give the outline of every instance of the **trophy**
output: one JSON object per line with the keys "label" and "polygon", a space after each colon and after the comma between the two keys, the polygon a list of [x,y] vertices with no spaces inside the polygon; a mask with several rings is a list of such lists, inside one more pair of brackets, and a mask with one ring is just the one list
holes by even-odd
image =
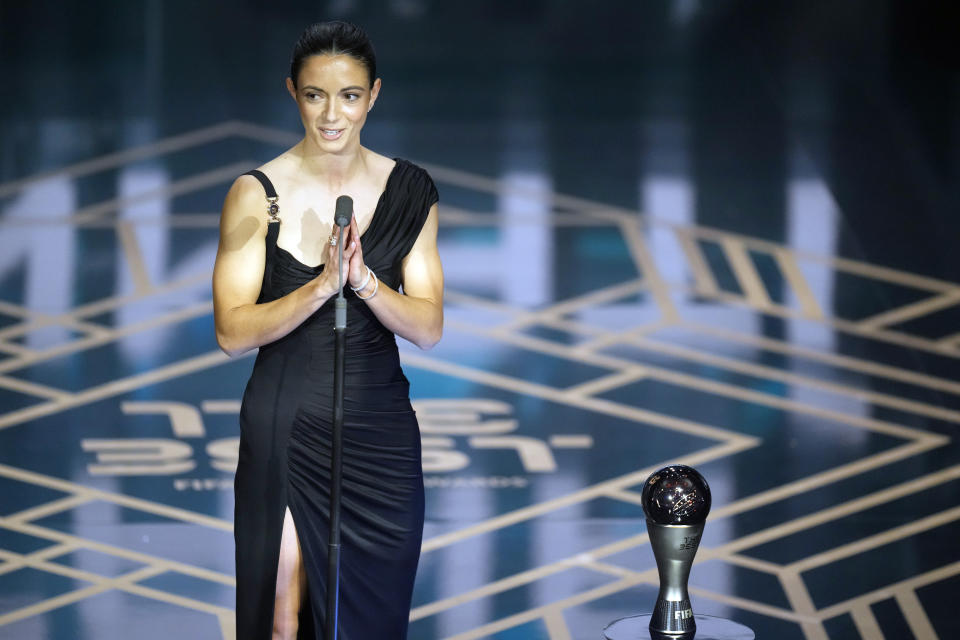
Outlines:
{"label": "trophy", "polygon": [[756,637],[749,628],[729,620],[708,616],[694,616],[689,597],[687,586],[689,575],[711,505],[711,494],[708,484],[701,474],[691,467],[682,465],[670,465],[650,474],[642,490],[641,502],[646,518],[648,534],[657,564],[660,588],[652,614],[633,616],[614,621],[604,629],[604,639],[609,640],[635,640],[648,637],[654,640],[692,640],[697,633],[698,620],[702,629],[698,640],[752,640]]}
{"label": "trophy", "polygon": [[657,564],[660,583],[660,589],[649,626],[653,640],[668,640],[694,638],[696,625],[687,589],[688,578],[711,505],[711,494],[708,484],[701,474],[691,467],[680,465],[672,465],[661,469],[650,476],[644,484],[641,501],[647,520],[648,534]]}

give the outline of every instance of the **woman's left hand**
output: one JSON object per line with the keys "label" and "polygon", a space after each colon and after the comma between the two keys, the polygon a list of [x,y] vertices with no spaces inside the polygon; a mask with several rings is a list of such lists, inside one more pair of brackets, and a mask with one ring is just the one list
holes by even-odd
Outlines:
{"label": "woman's left hand", "polygon": [[361,285],[367,277],[367,269],[365,265],[360,239],[360,234],[357,226],[356,217],[351,217],[350,230],[350,241],[352,245],[353,252],[349,261],[349,266],[347,274],[348,282],[351,287],[357,287]]}

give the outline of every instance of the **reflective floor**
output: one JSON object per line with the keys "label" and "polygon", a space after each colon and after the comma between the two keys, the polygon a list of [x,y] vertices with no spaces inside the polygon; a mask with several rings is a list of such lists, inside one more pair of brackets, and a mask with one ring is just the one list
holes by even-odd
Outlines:
{"label": "reflective floor", "polygon": [[233,639],[232,473],[236,462],[238,401],[253,358],[227,359],[213,337],[210,284],[220,204],[232,179],[297,142],[302,126],[282,86],[291,45],[302,26],[321,17],[346,17],[367,26],[377,46],[385,89],[363,133],[370,148],[416,161],[431,171],[441,195],[440,247],[447,283],[445,336],[431,352],[400,344],[422,430],[428,518],[409,627],[411,639],[596,639],[609,621],[652,610],[658,581],[639,498],[646,475],[670,461],[695,466],[711,482],[714,504],[690,579],[694,611],[745,623],[763,640],[960,638],[960,452],[953,438],[960,420],[960,66],[949,29],[956,10],[917,3],[856,1],[829,9],[810,3],[697,2],[523,3],[334,0],[315,7],[250,2],[236,6],[154,2],[2,5],[0,12],[4,94],[0,111],[0,639]]}

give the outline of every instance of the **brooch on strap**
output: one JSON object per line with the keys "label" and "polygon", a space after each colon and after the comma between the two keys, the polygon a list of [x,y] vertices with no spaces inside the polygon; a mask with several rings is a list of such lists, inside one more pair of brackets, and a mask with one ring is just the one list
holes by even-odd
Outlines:
{"label": "brooch on strap", "polygon": [[279,222],[281,221],[278,215],[279,207],[277,203],[278,199],[278,196],[267,196],[267,200],[269,204],[267,208],[267,211],[270,217],[270,222]]}

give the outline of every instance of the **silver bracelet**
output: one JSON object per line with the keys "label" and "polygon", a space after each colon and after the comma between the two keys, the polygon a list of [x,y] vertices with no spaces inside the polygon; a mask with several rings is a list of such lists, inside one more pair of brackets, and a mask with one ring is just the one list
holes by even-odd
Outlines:
{"label": "silver bracelet", "polygon": [[366,287],[369,282],[372,273],[373,273],[371,269],[367,266],[367,273],[365,278],[361,284],[357,287],[350,286],[354,293],[360,291]]}
{"label": "silver bracelet", "polygon": [[372,298],[377,294],[379,286],[379,280],[375,273],[374,274],[371,269],[370,272],[373,276],[374,282],[375,282],[375,286],[373,291],[370,295],[366,296],[362,296],[357,293],[357,298],[363,300],[368,300]]}

